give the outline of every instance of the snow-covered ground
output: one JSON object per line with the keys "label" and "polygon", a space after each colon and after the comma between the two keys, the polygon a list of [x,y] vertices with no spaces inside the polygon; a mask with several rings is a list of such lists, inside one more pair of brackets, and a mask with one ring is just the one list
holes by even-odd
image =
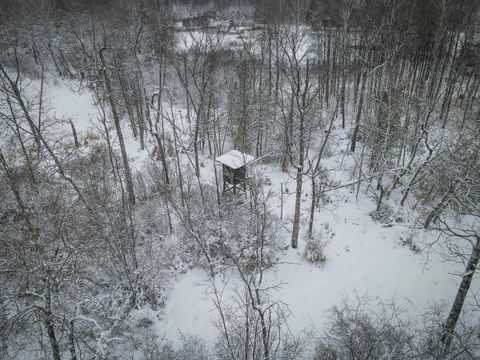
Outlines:
{"label": "snow-covered ground", "polygon": [[[343,298],[366,294],[373,299],[396,300],[399,305],[406,309],[408,315],[414,317],[427,309],[428,305],[435,302],[444,302],[449,305],[454,298],[460,278],[451,274],[463,271],[458,265],[444,262],[440,257],[425,250],[417,254],[402,244],[401,237],[413,236],[418,245],[424,236],[434,236],[420,231],[414,232],[410,229],[411,223],[393,221],[390,227],[373,221],[369,214],[375,207],[373,200],[361,190],[358,200],[352,187],[345,187],[328,193],[331,200],[316,213],[315,229],[329,235],[326,248],[327,262],[323,267],[312,266],[302,258],[304,239],[300,236],[299,249],[279,250],[277,264],[266,272],[265,285],[280,285],[278,289],[272,291],[270,295],[287,304],[291,312],[289,323],[290,329],[296,333],[308,328],[321,332],[331,307],[340,304]],[[156,324],[157,334],[175,342],[181,334],[198,336],[213,344],[217,333],[214,323],[217,314],[213,302],[211,282],[215,281],[217,289],[223,289],[222,298],[227,302],[233,295],[235,288],[241,286],[240,280],[234,271],[219,275],[212,280],[205,271],[195,268],[171,280],[166,307],[159,312]],[[71,84],[57,83],[48,85],[48,95],[52,112],[59,118],[72,119],[81,137],[89,131],[95,131],[97,113],[91,95],[86,91],[80,92]],[[257,164],[254,171],[270,178],[270,188],[274,193],[270,207],[280,216],[280,192],[281,184],[290,191],[284,195],[283,229],[279,229],[279,234],[288,245],[294,207],[294,179],[274,165]],[[343,159],[342,153],[347,141],[344,133],[336,129],[334,155],[326,160],[323,164],[340,184],[349,182],[349,154]],[[152,145],[141,151],[125,120],[123,128],[129,156],[135,169],[140,170],[149,156]],[[203,156],[202,161],[205,166],[201,169],[202,182],[213,183],[213,159]],[[304,187],[302,217],[306,219],[310,203],[310,185],[307,177]],[[301,228],[307,228],[304,221]]]}
{"label": "snow-covered ground", "polygon": [[[347,187],[331,195],[333,201],[316,214],[316,229],[325,229],[329,239],[326,250],[327,262],[322,268],[305,262],[302,255],[305,242],[300,238],[299,248],[279,252],[278,263],[266,273],[265,286],[281,285],[278,289],[272,290],[271,295],[288,305],[291,312],[288,325],[296,334],[303,330],[313,329],[320,333],[329,313],[330,308],[341,303],[345,297],[352,299],[357,295],[365,295],[373,300],[393,300],[406,310],[406,315],[414,317],[425,311],[433,302],[450,304],[457,290],[459,277],[450,274],[461,271],[461,267],[444,261],[434,254],[423,252],[415,253],[401,243],[400,238],[410,236],[412,232],[407,224],[396,224],[387,228],[373,221],[369,214],[374,206],[373,201],[364,195],[355,200],[355,193]],[[199,269],[193,269],[177,278],[172,285],[158,329],[168,340],[175,341],[180,333],[196,335],[211,343],[215,341],[216,331],[213,321],[217,315],[213,300],[211,281],[207,273]],[[262,166],[261,170],[272,180],[271,188],[279,194],[281,181],[287,188],[294,189],[293,179],[273,166]],[[224,288],[223,299],[227,301],[234,295],[233,289],[242,286],[238,274],[230,273],[215,280],[217,288]],[[290,231],[294,205],[294,195],[286,196],[283,226]],[[306,182],[302,215],[306,217],[310,203],[307,195],[309,188]],[[432,236],[421,232],[414,232],[417,237]],[[275,211],[280,213],[279,203]],[[279,202],[279,196],[274,198]]]}

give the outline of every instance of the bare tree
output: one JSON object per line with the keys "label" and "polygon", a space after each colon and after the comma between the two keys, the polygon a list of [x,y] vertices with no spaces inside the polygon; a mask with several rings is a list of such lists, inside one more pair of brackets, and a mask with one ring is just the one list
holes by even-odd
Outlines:
{"label": "bare tree", "polygon": [[308,149],[307,144],[312,128],[312,117],[316,110],[318,110],[317,103],[319,90],[312,73],[315,66],[308,58],[308,50],[304,51],[306,32],[299,24],[285,32],[285,43],[282,45],[285,56],[288,60],[288,64],[284,71],[288,84],[289,92],[287,96],[289,97],[289,108],[285,109],[281,107],[285,124],[286,155],[296,171],[296,186],[295,209],[293,221],[293,226],[291,242],[292,248],[297,248],[298,244],[299,229],[300,225],[301,201],[303,182],[303,177],[306,171],[305,166],[305,161]]}
{"label": "bare tree", "polygon": [[107,97],[109,100],[113,118],[116,131],[120,147],[125,174],[125,178],[127,189],[129,201],[131,205],[135,205],[135,196],[131,169],[129,163],[122,131],[120,123],[120,119],[117,111],[117,107],[113,92],[113,90],[110,79],[110,74],[109,76],[110,69],[107,65],[103,52],[108,49],[104,47],[99,51],[99,55],[103,68],[101,71],[105,82]]}
{"label": "bare tree", "polygon": [[[195,121],[193,133],[193,145],[195,165],[195,171],[197,178],[200,177],[200,169],[199,154],[200,148],[208,136],[211,105],[211,96],[212,84],[215,80],[215,73],[217,69],[217,54],[222,44],[224,35],[206,29],[200,33],[192,33],[185,39],[183,44],[187,49],[171,60],[173,66],[176,70],[179,79],[186,93],[187,113],[188,121],[191,122],[190,113],[191,107],[195,115]],[[187,42],[191,42],[190,47]]]}

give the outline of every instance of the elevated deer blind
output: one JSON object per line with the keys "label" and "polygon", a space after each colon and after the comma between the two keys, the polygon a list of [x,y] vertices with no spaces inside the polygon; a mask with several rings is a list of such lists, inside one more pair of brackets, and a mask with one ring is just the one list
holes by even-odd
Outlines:
{"label": "elevated deer blind", "polygon": [[231,151],[222,155],[215,160],[222,164],[223,172],[223,192],[232,191],[235,195],[238,190],[246,190],[246,184],[248,177],[247,168],[247,164],[253,161],[254,157],[236,150]]}

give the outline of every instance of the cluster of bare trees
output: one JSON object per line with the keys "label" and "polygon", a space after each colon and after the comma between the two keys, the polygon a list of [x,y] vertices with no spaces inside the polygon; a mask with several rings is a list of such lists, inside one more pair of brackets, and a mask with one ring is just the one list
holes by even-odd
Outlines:
{"label": "cluster of bare trees", "polygon": [[459,324],[459,333],[463,334],[462,338],[457,339],[454,346],[446,351],[438,339],[444,330],[439,325],[442,321],[443,312],[441,308],[433,307],[417,317],[421,320],[413,321],[405,316],[404,311],[393,302],[377,302],[373,304],[372,300],[365,296],[356,296],[354,300],[350,299],[344,300],[342,304],[331,309],[325,332],[317,344],[313,359],[366,359],[370,358],[381,359],[392,357],[402,359],[451,359],[455,358],[468,359],[473,359],[478,348],[477,339],[467,335],[475,331],[471,324],[463,323]]}
{"label": "cluster of bare trees", "polygon": [[[143,209],[138,203],[134,176],[127,157],[121,121],[124,112],[133,113],[131,127],[142,138],[148,123],[146,113],[150,105],[144,95],[143,84],[129,81],[135,69],[140,73],[135,56],[138,52],[134,38],[122,49],[110,47],[113,29],[103,26],[93,18],[69,19],[70,30],[60,37],[54,28],[55,14],[46,6],[30,17],[20,18],[21,24],[6,21],[2,33],[2,57],[0,64],[2,142],[1,149],[2,196],[1,271],[5,290],[1,296],[2,308],[8,315],[0,330],[6,345],[5,356],[17,358],[34,354],[41,358],[110,358],[116,343],[130,331],[125,320],[131,310],[147,302],[157,307],[161,300],[162,281],[152,279],[151,270],[138,262],[146,248],[139,248],[139,240],[150,247],[153,240],[145,241],[144,231],[153,226],[162,235],[163,212],[157,212],[156,220],[140,229],[137,213]],[[45,79],[56,72],[61,76],[78,78],[84,91],[91,91],[98,111],[98,129],[105,141],[84,153],[80,148],[89,138],[80,139],[72,122],[66,127],[64,119],[56,119],[48,109],[48,99],[44,90]],[[75,141],[67,140],[61,130],[71,127]],[[142,25],[135,23],[131,26],[139,31],[129,33],[140,37]],[[121,86],[127,77],[130,87],[125,89]],[[121,56],[128,57],[129,70],[122,67],[127,62]],[[91,19],[90,27],[80,22]]]}
{"label": "cluster of bare trees", "polygon": [[[1,275],[5,288],[1,295],[2,349],[10,356],[22,356],[20,349],[58,360],[68,355],[71,359],[121,357],[119,350],[135,348],[134,327],[127,320],[131,311],[144,305],[161,306],[168,269],[180,270],[199,263],[213,276],[227,265],[236,269],[244,285],[234,300],[241,312],[235,314],[222,303],[213,280],[220,320],[219,358],[264,359],[299,356],[305,344],[285,332],[286,309],[264,290],[263,273],[272,263],[273,229],[267,194],[253,183],[248,201],[240,204],[221,197],[218,182],[213,188],[202,181],[203,156],[215,157],[231,147],[273,160],[295,178],[295,205],[290,245],[296,249],[303,235],[314,237],[314,217],[327,181],[322,164],[335,127],[350,141],[344,152],[353,158],[352,183],[374,197],[376,213],[386,213],[394,207],[416,210],[421,226],[443,233],[438,243],[448,256],[465,260],[465,269],[454,304],[438,337],[444,357],[471,350],[455,330],[480,258],[479,115],[479,83],[478,4],[474,1],[343,1],[265,0],[255,4],[256,27],[237,31],[227,24],[199,29],[176,29],[165,1],[110,1],[106,3],[66,1],[20,1],[17,7],[4,0],[0,46],[0,192]],[[73,79],[80,90],[92,94],[97,112],[95,140],[88,149],[74,122],[56,119],[49,110],[44,84],[55,76]],[[336,313],[332,329],[337,338],[318,351],[323,356],[347,356],[339,349],[356,322],[374,329],[383,327],[348,309]],[[127,131],[154,157],[144,173],[134,170],[124,140]],[[183,356],[167,347],[144,350],[147,356]],[[302,214],[302,194],[311,183],[310,214]],[[405,328],[395,328],[385,336],[385,347]],[[225,218],[243,218],[245,229],[227,222]],[[180,240],[173,245],[165,239],[175,233]],[[308,217],[308,229],[302,229],[301,220]]]}

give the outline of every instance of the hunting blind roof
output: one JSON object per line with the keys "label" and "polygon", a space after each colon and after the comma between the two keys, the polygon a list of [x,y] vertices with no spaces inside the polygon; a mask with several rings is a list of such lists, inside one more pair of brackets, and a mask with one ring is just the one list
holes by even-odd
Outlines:
{"label": "hunting blind roof", "polygon": [[216,161],[223,164],[230,168],[235,169],[239,168],[251,162],[255,159],[253,156],[246,154],[236,150],[233,150],[229,152],[222,155],[217,158],[216,157]]}

